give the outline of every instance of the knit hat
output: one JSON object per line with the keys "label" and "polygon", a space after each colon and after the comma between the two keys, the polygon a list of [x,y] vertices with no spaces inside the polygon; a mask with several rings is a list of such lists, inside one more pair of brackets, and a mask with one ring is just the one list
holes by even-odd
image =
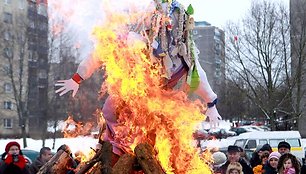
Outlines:
{"label": "knit hat", "polygon": [[268,160],[268,161],[273,158],[279,159],[281,155],[279,152],[273,152],[269,155]]}
{"label": "knit hat", "polygon": [[222,152],[218,151],[219,152],[216,152],[212,154],[212,158],[214,162],[214,165],[217,166],[224,164],[227,160],[227,159],[226,155]]}
{"label": "knit hat", "polygon": [[272,149],[270,145],[268,144],[264,144],[260,150],[261,151],[267,151],[272,152]]}
{"label": "knit hat", "polygon": [[279,141],[278,148],[278,149],[283,148],[281,147],[291,149],[291,147],[289,143],[284,141],[280,142]]}
{"label": "knit hat", "polygon": [[8,154],[10,147],[15,146],[17,146],[19,149],[20,151],[20,144],[18,142],[14,141],[13,141],[11,142],[10,142],[6,145],[5,150],[6,154],[7,152]]}
{"label": "knit hat", "polygon": [[254,151],[259,152],[263,146],[263,144],[259,144],[256,148],[256,150]]}

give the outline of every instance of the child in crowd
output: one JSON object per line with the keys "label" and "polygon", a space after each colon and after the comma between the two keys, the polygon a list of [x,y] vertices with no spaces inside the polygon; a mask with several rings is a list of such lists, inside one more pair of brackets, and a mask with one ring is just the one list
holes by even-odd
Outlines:
{"label": "child in crowd", "polygon": [[264,165],[263,172],[263,174],[277,174],[277,168],[279,160],[279,159],[281,155],[279,152],[274,152],[270,153],[270,154],[267,161]]}
{"label": "child in crowd", "polygon": [[240,163],[238,162],[231,162],[228,166],[226,173],[227,174],[243,174],[242,167]]}
{"label": "child in crowd", "polygon": [[301,167],[299,162],[295,156],[289,153],[286,153],[281,156],[279,160],[278,167],[279,174],[298,174],[300,173],[300,169]]}

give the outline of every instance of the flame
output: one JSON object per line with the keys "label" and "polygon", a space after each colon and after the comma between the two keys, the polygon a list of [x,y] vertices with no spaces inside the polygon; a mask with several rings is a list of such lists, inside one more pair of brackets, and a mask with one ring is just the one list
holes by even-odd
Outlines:
{"label": "flame", "polygon": [[89,122],[88,122],[84,124],[82,122],[78,122],[74,121],[72,116],[68,116],[67,120],[65,120],[64,125],[64,127],[62,131],[64,136],[64,138],[70,138],[80,136],[85,136],[90,135],[93,128],[93,124]]}
{"label": "flame", "polygon": [[96,153],[93,149],[89,149],[91,150],[86,152],[85,151],[84,152],[82,148],[82,151],[78,151],[74,153],[75,157],[75,160],[79,161],[81,163],[85,163],[92,159],[93,157]]}
{"label": "flame", "polygon": [[[103,25],[95,27],[93,31],[93,35],[95,39],[95,49],[92,55],[92,59],[97,59],[102,62],[106,73],[106,79],[103,85],[108,89],[108,92],[115,102],[119,126],[115,127],[116,135],[114,140],[130,148],[131,153],[137,144],[143,142],[153,142],[154,147],[158,153],[157,157],[165,171],[168,173],[212,173],[206,162],[200,155],[194,144],[193,134],[197,124],[202,121],[205,117],[202,112],[205,107],[200,101],[190,101],[185,93],[177,90],[162,89],[163,74],[160,63],[152,64],[150,55],[145,50],[141,42],[136,42],[129,45],[124,38],[127,38],[129,22],[132,15],[128,16],[127,14],[106,12],[108,20]],[[107,8],[107,2],[105,6],[106,11],[112,8]],[[136,17],[141,18],[141,16]]]}
{"label": "flame", "polygon": [[[190,174],[205,173],[212,173],[208,165],[210,159],[209,155],[200,155],[199,151],[195,146],[193,134],[198,123],[206,119],[202,112],[206,107],[198,100],[194,101],[190,101],[185,93],[181,91],[173,89],[164,89],[163,84],[165,75],[161,64],[158,60],[152,63],[156,59],[151,57],[151,49],[144,46],[142,42],[134,42],[131,44],[127,42],[128,32],[132,26],[138,30],[140,25],[133,26],[130,24],[143,20],[152,14],[145,14],[141,13],[132,5],[128,12],[117,12],[112,5],[111,1],[103,0],[103,11],[106,16],[103,24],[94,28],[92,34],[95,42],[94,51],[91,56],[99,62],[102,62],[106,77],[101,89],[101,93],[107,92],[114,100],[117,107],[116,112],[119,125],[115,128],[116,136],[113,138],[119,143],[131,149],[125,149],[132,153],[137,144],[144,142],[150,142],[154,147],[157,152],[157,157],[164,170],[168,173],[186,173]],[[54,25],[52,30],[55,34],[61,31],[61,26]],[[162,22],[167,22],[167,17],[163,16]],[[79,124],[74,122],[69,119],[70,124],[75,125]],[[76,130],[74,136],[81,133],[82,131]],[[64,16],[71,16],[70,10]],[[60,7],[55,6],[56,10],[61,11]],[[158,27],[151,29],[157,31]],[[151,22],[150,19],[144,22]],[[69,131],[64,134],[71,134]]]}

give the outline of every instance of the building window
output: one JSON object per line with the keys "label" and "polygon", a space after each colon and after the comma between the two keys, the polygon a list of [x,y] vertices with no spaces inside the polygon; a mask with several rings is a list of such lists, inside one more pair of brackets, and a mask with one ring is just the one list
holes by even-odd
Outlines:
{"label": "building window", "polygon": [[9,93],[12,92],[12,85],[9,83],[5,83],[4,85],[4,89],[5,93]]}
{"label": "building window", "polygon": [[20,9],[24,9],[25,5],[25,0],[19,0],[19,7]]}
{"label": "building window", "polygon": [[12,58],[13,55],[12,50],[11,48],[5,48],[4,51],[6,57],[11,58]]}
{"label": "building window", "polygon": [[11,33],[9,31],[5,31],[4,34],[4,38],[6,41],[10,41],[12,38]]}
{"label": "building window", "polygon": [[13,128],[13,120],[11,119],[6,119],[5,117],[4,122],[4,128],[9,129]]}
{"label": "building window", "polygon": [[12,14],[7,12],[4,12],[4,21],[5,23],[9,23],[12,24]]}
{"label": "building window", "polygon": [[46,79],[47,78],[47,74],[46,70],[42,69],[40,69],[38,73],[38,77],[42,79]]}
{"label": "building window", "polygon": [[28,26],[29,24],[29,27],[34,29],[35,27],[35,22],[33,21],[29,21]]}
{"label": "building window", "polygon": [[8,65],[4,65],[3,69],[5,74],[5,75],[9,75],[10,73],[10,66]]}
{"label": "building window", "polygon": [[216,79],[217,78],[221,76],[221,71],[216,71],[215,74]]}
{"label": "building window", "polygon": [[13,108],[13,103],[10,101],[4,101],[4,109],[7,109],[12,110]]}
{"label": "building window", "polygon": [[5,4],[11,4],[11,0],[4,0],[5,2]]}

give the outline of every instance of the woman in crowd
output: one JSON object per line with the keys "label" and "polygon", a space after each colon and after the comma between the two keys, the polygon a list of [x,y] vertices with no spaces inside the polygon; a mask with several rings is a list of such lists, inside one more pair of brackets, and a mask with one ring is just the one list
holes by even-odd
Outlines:
{"label": "woman in crowd", "polygon": [[5,152],[2,155],[2,161],[0,167],[0,174],[29,174],[29,170],[27,164],[26,165],[26,160],[22,153],[20,149],[20,146],[18,142],[12,141],[7,144],[5,148]]}
{"label": "woman in crowd", "polygon": [[280,157],[278,165],[278,170],[279,174],[299,174],[300,172],[301,166],[299,162],[295,156],[290,153],[285,153],[287,154],[284,154]]}
{"label": "woman in crowd", "polygon": [[264,166],[264,172],[262,173],[267,174],[277,174],[277,168],[279,160],[279,159],[281,155],[279,152],[274,152],[270,153],[270,154],[267,161]]}
{"label": "woman in crowd", "polygon": [[260,164],[256,165],[258,166],[253,167],[253,170],[254,174],[263,174],[264,172],[264,166],[267,162],[270,152],[268,151],[263,151],[260,156]]}
{"label": "woman in crowd", "polygon": [[231,162],[228,166],[226,173],[227,174],[243,174],[242,167],[240,163],[238,162]]}

